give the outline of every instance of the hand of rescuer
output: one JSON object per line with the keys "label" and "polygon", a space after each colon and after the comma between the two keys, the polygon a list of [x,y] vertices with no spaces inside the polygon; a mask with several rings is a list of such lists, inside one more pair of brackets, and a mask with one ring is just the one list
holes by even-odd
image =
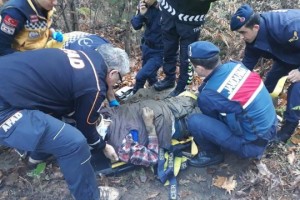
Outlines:
{"label": "hand of rescuer", "polygon": [[299,69],[293,69],[295,70],[291,70],[288,75],[288,79],[293,83],[298,82],[300,81],[300,73]]}
{"label": "hand of rescuer", "polygon": [[115,150],[111,145],[107,144],[106,144],[105,148],[103,150],[104,155],[108,158],[113,161],[118,161],[119,159],[117,154]]}

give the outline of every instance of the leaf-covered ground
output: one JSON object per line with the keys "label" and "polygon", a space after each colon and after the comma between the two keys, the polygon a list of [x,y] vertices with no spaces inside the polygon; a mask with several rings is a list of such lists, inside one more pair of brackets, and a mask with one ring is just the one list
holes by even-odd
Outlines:
{"label": "leaf-covered ground", "polygon": [[[265,155],[261,161],[240,159],[230,154],[226,154],[224,163],[218,165],[205,168],[199,168],[189,167],[185,170],[180,172],[177,178],[178,184],[178,199],[249,199],[267,199],[298,200],[300,197],[300,145],[284,145],[280,144],[269,147]],[[0,199],[19,200],[46,200],[59,199],[63,200],[72,199],[58,167],[54,161],[48,161],[46,168],[35,174],[26,166],[25,162],[21,161],[15,152],[10,149],[2,149],[0,156]],[[113,177],[98,176],[99,185],[106,186],[113,186],[119,190],[121,199],[127,200],[154,199],[168,199],[168,186],[163,186],[154,176],[151,168],[139,168]]]}

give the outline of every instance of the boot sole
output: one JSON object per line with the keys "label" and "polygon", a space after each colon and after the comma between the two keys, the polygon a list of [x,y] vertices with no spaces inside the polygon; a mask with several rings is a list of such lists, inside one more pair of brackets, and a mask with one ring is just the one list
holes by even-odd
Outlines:
{"label": "boot sole", "polygon": [[190,166],[199,167],[200,168],[209,166],[214,165],[220,164],[220,163],[224,162],[224,157],[223,159],[208,163],[201,165],[194,164],[188,161],[188,163]]}
{"label": "boot sole", "polygon": [[[157,88],[154,84],[154,89],[157,91],[161,91],[169,89],[175,87],[175,84],[164,88]],[[158,85],[158,87],[159,87],[159,86]]]}

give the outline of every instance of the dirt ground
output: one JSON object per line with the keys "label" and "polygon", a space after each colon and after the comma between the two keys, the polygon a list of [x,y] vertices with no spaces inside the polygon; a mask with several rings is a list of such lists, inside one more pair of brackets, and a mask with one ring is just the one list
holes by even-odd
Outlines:
{"label": "dirt ground", "polygon": [[[300,145],[293,145],[276,145],[269,147],[261,161],[240,159],[232,155],[227,153],[225,157],[225,162],[219,165],[205,168],[199,168],[189,167],[185,170],[180,172],[177,178],[178,186],[178,199],[196,200],[201,199],[209,200],[220,199],[269,199],[296,200],[300,199]],[[0,155],[0,199],[19,200],[65,200],[72,199],[62,175],[54,160],[47,162],[46,168],[39,175],[33,176],[32,172],[12,149],[2,149]],[[116,176],[102,177],[98,176],[99,185],[116,187],[120,192],[120,200],[161,199],[168,199],[169,186],[163,186],[153,174],[151,168],[139,168]],[[224,183],[221,182],[226,179]]]}

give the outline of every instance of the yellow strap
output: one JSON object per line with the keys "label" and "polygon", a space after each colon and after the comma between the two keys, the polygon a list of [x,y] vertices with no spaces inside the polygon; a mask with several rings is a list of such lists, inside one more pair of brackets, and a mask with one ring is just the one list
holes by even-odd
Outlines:
{"label": "yellow strap", "polygon": [[[187,160],[187,158],[185,157],[175,157],[174,162],[174,176],[177,176],[179,172],[181,167],[181,163]],[[166,160],[164,165],[164,169],[165,171],[168,166],[168,161],[169,155],[166,151],[165,156]],[[168,179],[164,185],[165,186],[169,185],[169,182]]]}
{"label": "yellow strap", "polygon": [[197,97],[193,92],[187,91],[185,91],[181,93],[180,92],[179,96],[187,96],[192,98],[196,100],[197,98]]}
{"label": "yellow strap", "polygon": [[128,164],[126,162],[118,161],[120,162],[116,162],[112,164],[111,168],[116,168],[123,165]]}
{"label": "yellow strap", "polygon": [[193,137],[190,137],[185,140],[179,140],[181,141],[174,139],[172,139],[171,142],[172,145],[184,144],[189,142],[192,141]]}
{"label": "yellow strap", "polygon": [[272,96],[272,98],[278,97],[278,96],[282,91],[285,83],[287,79],[287,76],[284,76],[280,78],[276,85],[276,86],[273,91],[270,95]]}
{"label": "yellow strap", "polygon": [[185,140],[177,141],[179,140],[172,139],[171,142],[172,145],[183,144],[188,143],[186,142],[191,142],[191,155],[193,156],[198,154],[198,148],[195,142],[194,141],[192,136],[191,136]]}
{"label": "yellow strap", "polygon": [[192,138],[191,151],[191,155],[194,156],[198,154],[198,147],[193,139]]}

